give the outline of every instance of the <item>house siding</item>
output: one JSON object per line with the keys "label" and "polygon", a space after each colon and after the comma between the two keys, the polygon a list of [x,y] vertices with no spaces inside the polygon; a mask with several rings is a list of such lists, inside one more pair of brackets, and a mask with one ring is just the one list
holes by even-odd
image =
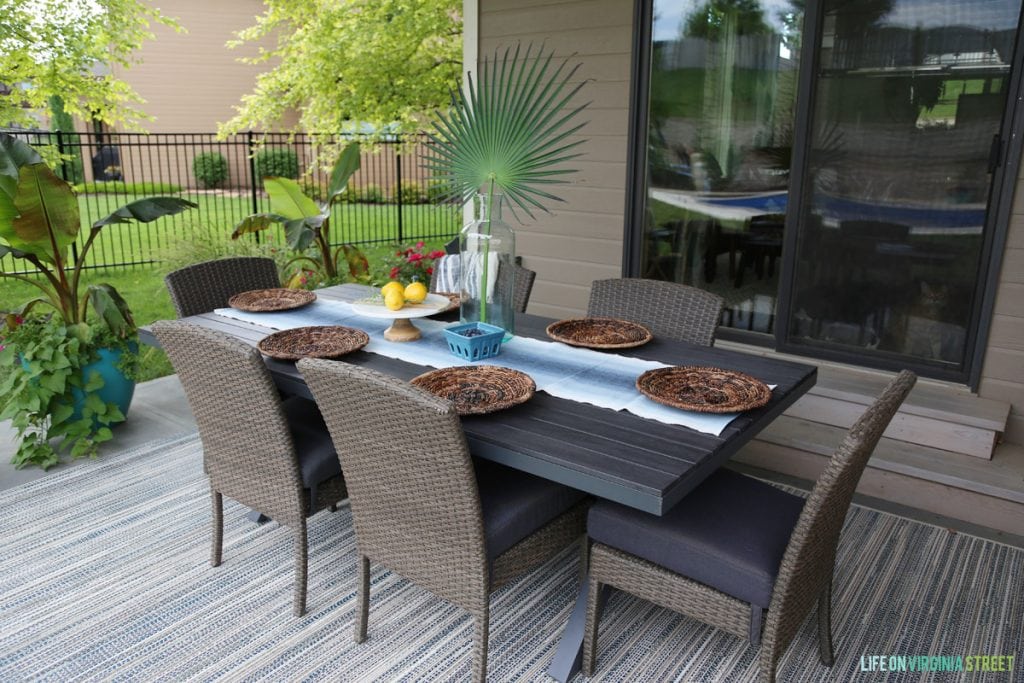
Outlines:
{"label": "house siding", "polygon": [[565,202],[552,204],[550,214],[537,213],[535,220],[523,216],[523,225],[511,220],[517,236],[517,254],[523,257],[523,264],[537,273],[529,309],[531,313],[555,317],[577,316],[585,311],[592,280],[621,276],[627,161],[633,3],[620,0],[573,0],[559,3],[542,0],[482,0],[479,7],[478,42],[481,57],[515,44],[544,44],[559,57],[569,57],[582,64],[578,77],[589,80],[577,99],[591,103],[581,118],[588,123],[576,138],[586,140],[580,149],[584,155],[570,165],[579,172],[570,176],[570,184],[553,188],[553,192]]}
{"label": "house siding", "polygon": [[1020,191],[1024,183],[1024,171],[1018,174],[1017,185],[1000,273],[998,288],[978,393],[983,397],[1009,402],[1012,408],[1003,441],[1024,445],[1024,192]]}
{"label": "house siding", "polygon": [[[551,215],[544,215],[517,228],[518,252],[526,265],[538,272],[529,312],[556,317],[579,314],[585,309],[591,280],[622,274],[622,246],[626,187],[633,3],[619,0],[481,0],[479,8],[479,55],[516,42],[544,42],[560,56],[574,55],[582,64],[582,77],[592,79],[581,97],[592,102],[584,117],[589,123],[583,132],[585,156],[575,165],[581,171],[558,193],[567,201],[554,207]],[[1017,191],[978,394],[983,397],[1008,402],[1012,406],[1004,442],[1024,444],[1024,192]],[[1024,184],[1024,172],[1018,177],[1018,189]]]}

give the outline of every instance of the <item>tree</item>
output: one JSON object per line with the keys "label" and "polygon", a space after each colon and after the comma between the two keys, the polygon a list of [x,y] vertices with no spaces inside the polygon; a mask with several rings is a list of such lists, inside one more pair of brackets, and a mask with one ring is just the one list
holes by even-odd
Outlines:
{"label": "tree", "polygon": [[314,133],[337,133],[356,122],[381,127],[394,124],[401,130],[421,130],[427,114],[450,103],[450,92],[461,83],[461,0],[266,0],[267,9],[254,26],[238,32],[231,46],[273,38],[277,45],[244,62],[276,64],[258,77],[254,92],[245,96],[236,116],[220,128],[222,134],[279,127],[286,113],[298,110],[300,118],[292,130]]}
{"label": "tree", "polygon": [[737,35],[754,35],[772,32],[770,26],[765,22],[762,8],[758,0],[708,0],[696,9],[686,20],[684,30],[686,36],[705,38],[711,40],[720,40],[725,26],[730,25]]}
{"label": "tree", "polygon": [[138,106],[143,102],[127,83],[115,77],[107,67],[115,65],[129,67],[137,60],[136,53],[144,41],[153,37],[148,27],[155,22],[180,30],[175,21],[161,14],[159,10],[137,0],[0,0],[0,83],[10,89],[9,94],[0,97],[0,125],[32,127],[38,124],[32,112],[47,110],[52,97],[60,97],[65,112],[86,119],[96,119],[115,127],[136,128],[147,118]]}

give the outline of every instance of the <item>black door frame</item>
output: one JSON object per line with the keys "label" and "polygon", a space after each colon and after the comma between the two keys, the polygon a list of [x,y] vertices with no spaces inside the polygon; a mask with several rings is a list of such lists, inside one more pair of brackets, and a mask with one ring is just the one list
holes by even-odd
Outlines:
{"label": "black door frame", "polygon": [[[963,370],[951,370],[923,363],[909,363],[905,359],[790,343],[787,338],[795,273],[794,257],[798,236],[796,229],[806,191],[806,171],[810,140],[806,134],[796,134],[792,153],[789,195],[797,199],[788,201],[774,331],[772,335],[720,328],[718,337],[759,346],[773,347],[781,352],[881,369],[896,370],[909,366],[924,376],[966,384],[975,391],[980,381],[1007,237],[1018,172],[1024,153],[1024,13],[1024,8],[1018,22],[1006,106],[1002,120],[998,163],[991,182],[990,199],[980,258],[980,271],[977,279],[968,330]],[[649,114],[651,41],[653,0],[634,0],[634,13],[627,166],[622,272],[624,277],[639,277],[641,273],[646,203],[647,127]],[[807,131],[817,82],[822,24],[821,2],[810,0],[804,10],[796,115],[794,130]]]}

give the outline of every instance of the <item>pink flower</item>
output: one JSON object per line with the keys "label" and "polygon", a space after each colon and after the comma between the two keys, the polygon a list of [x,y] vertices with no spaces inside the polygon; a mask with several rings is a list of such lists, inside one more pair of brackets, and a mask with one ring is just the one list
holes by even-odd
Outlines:
{"label": "pink flower", "polygon": [[422,241],[420,241],[416,243],[416,249],[422,249],[425,245],[426,244]]}

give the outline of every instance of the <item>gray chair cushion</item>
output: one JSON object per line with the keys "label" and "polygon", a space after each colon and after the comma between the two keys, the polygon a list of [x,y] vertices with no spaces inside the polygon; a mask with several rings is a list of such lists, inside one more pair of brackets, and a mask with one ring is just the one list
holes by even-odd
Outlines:
{"label": "gray chair cushion", "polygon": [[314,402],[301,398],[293,397],[281,402],[289,425],[300,467],[303,486],[314,490],[317,484],[338,475],[341,471],[339,461],[332,440],[318,408]]}
{"label": "gray chair cushion", "polygon": [[585,497],[584,493],[538,477],[482,459],[474,458],[473,462],[480,495],[485,532],[488,558],[493,560],[516,544],[571,508]]}
{"label": "gray chair cushion", "polygon": [[588,519],[588,534],[595,541],[634,555],[757,606],[768,608],[783,554],[804,504],[804,500],[755,479],[721,468],[665,515],[660,517],[608,502],[600,502],[591,507]]}

